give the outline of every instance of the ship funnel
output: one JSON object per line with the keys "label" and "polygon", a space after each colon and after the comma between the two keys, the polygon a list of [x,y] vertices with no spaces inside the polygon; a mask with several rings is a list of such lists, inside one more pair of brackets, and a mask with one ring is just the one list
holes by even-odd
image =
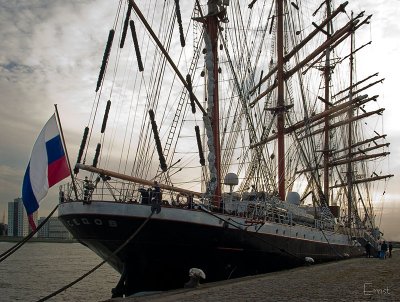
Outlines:
{"label": "ship funnel", "polygon": [[299,206],[300,204],[300,196],[298,192],[288,192],[287,196],[286,201],[292,204]]}

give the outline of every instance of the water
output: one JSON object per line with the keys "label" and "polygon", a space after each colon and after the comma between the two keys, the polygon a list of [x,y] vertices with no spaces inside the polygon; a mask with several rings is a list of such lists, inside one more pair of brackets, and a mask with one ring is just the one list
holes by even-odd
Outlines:
{"label": "water", "polygon": [[[26,244],[4,261],[0,263],[0,301],[35,301],[52,293],[80,277],[102,261],[97,255],[87,248],[78,243],[45,243],[34,242]],[[65,291],[50,299],[49,301],[103,301],[111,297],[111,289],[116,286],[119,279],[119,274],[110,266],[106,263],[90,275]],[[0,253],[5,251],[16,243],[0,242]]]}

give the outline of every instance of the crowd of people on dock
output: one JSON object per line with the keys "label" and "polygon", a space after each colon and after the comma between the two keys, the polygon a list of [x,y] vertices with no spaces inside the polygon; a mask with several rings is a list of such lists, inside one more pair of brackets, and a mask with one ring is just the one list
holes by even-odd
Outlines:
{"label": "crowd of people on dock", "polygon": [[[391,242],[387,243],[386,242],[386,241],[381,242],[378,245],[378,247],[376,257],[382,259],[391,258],[392,256],[392,254],[393,246]],[[374,257],[374,255],[372,255],[372,244],[371,246],[370,242],[367,242],[365,246],[366,256],[367,258]]]}

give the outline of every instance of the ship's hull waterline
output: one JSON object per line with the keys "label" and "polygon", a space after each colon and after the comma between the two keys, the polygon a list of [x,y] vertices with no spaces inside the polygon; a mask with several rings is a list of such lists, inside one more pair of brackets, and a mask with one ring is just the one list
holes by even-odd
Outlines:
{"label": "ship's hull waterline", "polygon": [[[188,274],[189,269],[195,267],[202,269],[206,275],[206,282],[216,281],[268,272],[303,265],[307,256],[318,262],[363,255],[363,248],[352,243],[346,235],[299,225],[268,222],[261,224],[251,224],[243,218],[219,214],[209,213],[205,211],[166,207],[162,207],[161,212],[152,216],[150,220],[131,242],[116,256],[107,261],[122,274],[123,263],[127,272],[126,284],[129,294],[142,291],[167,290],[177,288],[182,288],[189,279]],[[146,205],[94,201],[89,204],[78,202],[60,203],[59,217],[74,237],[105,259],[123,244],[143,223],[151,213],[151,207]]]}

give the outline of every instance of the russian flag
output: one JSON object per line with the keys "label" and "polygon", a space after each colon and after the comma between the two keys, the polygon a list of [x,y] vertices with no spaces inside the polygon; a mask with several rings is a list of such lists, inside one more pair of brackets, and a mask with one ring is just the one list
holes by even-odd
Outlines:
{"label": "russian flag", "polygon": [[22,197],[25,208],[28,215],[28,219],[32,229],[34,230],[36,226],[31,215],[39,208],[39,203],[47,194],[49,188],[70,175],[70,171],[68,165],[55,115],[54,113],[40,133],[34,145],[31,155],[29,163],[27,167],[23,181],[22,192]]}

